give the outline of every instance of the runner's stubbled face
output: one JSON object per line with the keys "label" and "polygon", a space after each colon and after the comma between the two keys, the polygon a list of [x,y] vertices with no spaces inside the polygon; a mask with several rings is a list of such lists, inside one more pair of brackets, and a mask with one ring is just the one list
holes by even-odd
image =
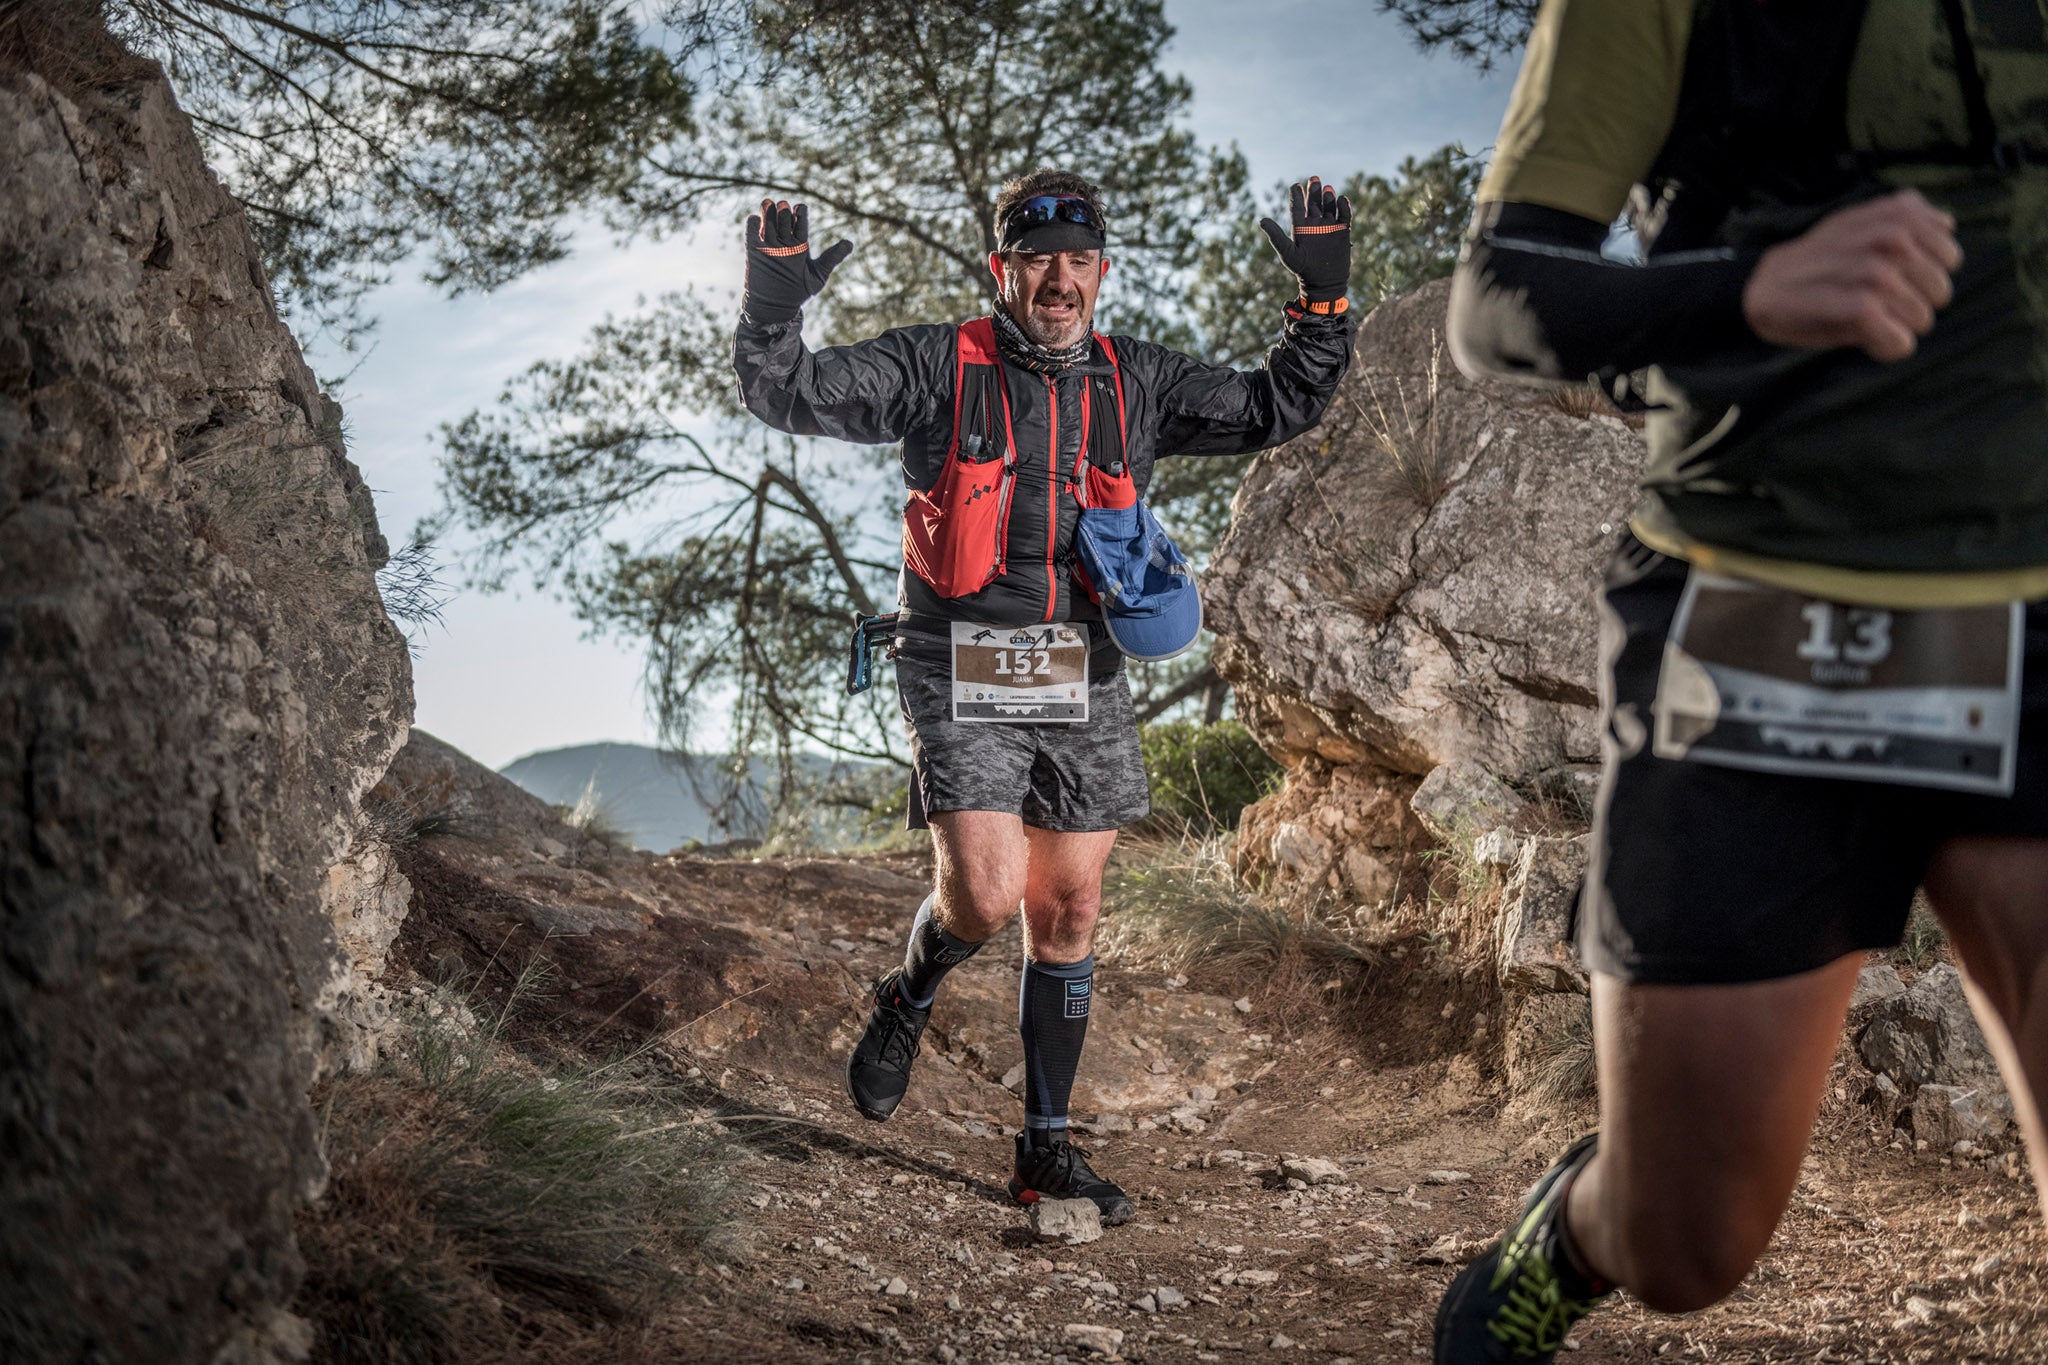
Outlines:
{"label": "runner's stubbled face", "polygon": [[999,295],[1005,310],[1035,344],[1054,350],[1076,345],[1091,329],[1097,295],[1109,264],[1100,249],[1040,253],[1017,251],[992,256],[991,263],[998,279]]}

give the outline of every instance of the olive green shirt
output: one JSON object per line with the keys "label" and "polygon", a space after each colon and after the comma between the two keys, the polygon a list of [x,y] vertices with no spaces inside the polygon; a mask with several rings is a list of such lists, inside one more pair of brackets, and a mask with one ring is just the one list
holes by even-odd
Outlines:
{"label": "olive green shirt", "polygon": [[[1869,0],[1848,75],[1844,122],[1850,149],[1867,160],[1869,189],[1915,187],[1956,216],[1966,259],[1955,280],[1956,295],[1911,359],[1884,365],[1856,351],[1803,352],[1763,345],[1713,364],[1652,372],[1646,499],[1634,522],[1645,542],[1716,568],[1843,600],[1904,607],[2048,596],[2048,168],[2048,20],[2035,0],[1968,0],[1970,31],[1998,136],[2032,152],[2031,165],[2007,170],[1966,163],[1970,125],[1940,0]],[[1688,49],[1709,0],[1544,0],[1479,199],[1546,205],[1599,222],[1612,221],[1658,161],[1679,110]],[[1748,203],[1730,213],[1720,235],[1728,246],[1762,248],[1795,235],[1831,206]]]}

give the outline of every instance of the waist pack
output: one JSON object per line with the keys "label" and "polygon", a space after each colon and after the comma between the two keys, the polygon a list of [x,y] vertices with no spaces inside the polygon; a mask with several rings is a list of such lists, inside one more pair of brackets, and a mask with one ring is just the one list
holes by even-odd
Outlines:
{"label": "waist pack", "polygon": [[1099,600],[1110,637],[1124,654],[1138,661],[1155,662],[1175,657],[1192,647],[1202,626],[1202,611],[1195,571],[1141,500],[1122,507],[1086,507],[1080,512],[1075,548],[1090,585]]}

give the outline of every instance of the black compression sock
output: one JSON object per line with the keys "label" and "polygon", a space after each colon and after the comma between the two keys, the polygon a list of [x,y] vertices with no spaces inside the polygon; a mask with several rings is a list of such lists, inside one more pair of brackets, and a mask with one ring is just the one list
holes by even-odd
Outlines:
{"label": "black compression sock", "polygon": [[1070,1096],[1085,1038],[1092,995],[1093,954],[1077,963],[1064,965],[1041,964],[1027,959],[1020,988],[1019,1021],[1024,1050],[1026,1126],[1035,1138],[1048,1131],[1053,1138],[1064,1137],[1068,1126]]}
{"label": "black compression sock", "polygon": [[933,917],[936,896],[935,892],[920,905],[909,936],[901,981],[901,993],[908,1004],[920,1009],[930,1007],[939,983],[947,972],[973,955],[982,944],[960,939],[938,925]]}

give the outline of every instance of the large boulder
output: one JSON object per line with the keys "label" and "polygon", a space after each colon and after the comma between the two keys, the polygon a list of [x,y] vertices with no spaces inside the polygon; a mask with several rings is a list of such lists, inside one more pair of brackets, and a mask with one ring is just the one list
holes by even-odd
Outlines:
{"label": "large boulder", "polygon": [[241,208],[214,180],[162,74],[131,59],[102,66],[115,86],[65,93],[20,70],[0,70],[0,788],[0,1280],[0,1358],[11,1360],[256,1360],[303,1350],[305,1331],[283,1312],[300,1278],[292,1211],[325,1177],[307,1090],[321,1068],[362,1058],[354,972],[327,910],[344,916],[366,961],[389,948],[397,887],[386,860],[359,845],[359,801],[404,737],[412,706],[407,646],[382,609],[373,573],[386,554],[368,491],[344,452],[339,419],[278,317]]}
{"label": "large boulder", "polygon": [[1468,382],[1451,364],[1443,343],[1448,285],[1439,282],[1379,306],[1360,326],[1357,359],[1320,429],[1258,458],[1236,498],[1232,526],[1203,582],[1206,620],[1218,637],[1215,657],[1247,723],[1296,780],[1336,766],[1411,783],[1447,763],[1473,764],[1514,787],[1570,786],[1598,757],[1593,595],[1608,550],[1632,503],[1643,446],[1621,419],[1542,392]]}
{"label": "large boulder", "polygon": [[1922,973],[1905,991],[1883,999],[1855,1039],[1858,1053],[1873,1071],[1888,1076],[1909,1098],[1922,1085],[1982,1087],[2003,1093],[1995,1062],[1972,1012],[1958,970],[1943,962]]}

